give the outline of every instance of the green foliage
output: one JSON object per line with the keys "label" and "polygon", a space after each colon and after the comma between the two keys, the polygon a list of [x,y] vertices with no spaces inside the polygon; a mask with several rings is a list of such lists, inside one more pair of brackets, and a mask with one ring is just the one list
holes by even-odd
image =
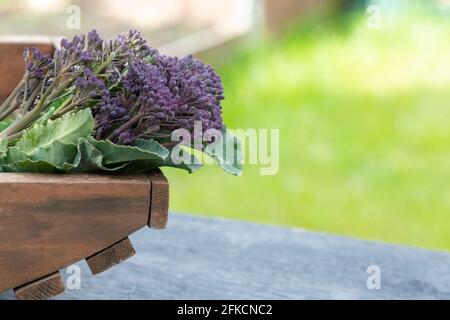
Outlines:
{"label": "green foliage", "polygon": [[[105,171],[128,172],[134,173],[148,171],[164,164],[165,159],[168,157],[169,151],[157,142],[153,140],[139,140],[138,146],[134,145],[127,146],[121,145],[117,145],[107,140],[98,141],[91,137],[79,139],[78,148],[78,153],[75,159],[74,166],[76,171]],[[146,166],[139,165],[142,163],[146,164]]]}
{"label": "green foliage", "polygon": [[78,152],[75,156],[73,164],[76,172],[103,171],[116,171],[126,165],[116,166],[112,168],[108,168],[104,166],[103,159],[103,154],[91,143],[90,139],[80,138],[77,147]]}
{"label": "green foliage", "polygon": [[[23,134],[21,138],[12,146],[8,148],[8,143],[6,139],[0,140],[0,171],[5,172],[88,172],[99,171],[129,173],[145,172],[163,166],[173,167],[183,169],[191,173],[201,166],[197,162],[176,164],[172,160],[170,156],[170,150],[154,140],[137,139],[132,145],[117,145],[108,140],[96,140],[91,136],[94,125],[94,120],[89,108],[76,112],[69,113],[54,121],[50,120],[37,123]],[[241,167],[234,167],[229,164],[220,163],[226,171],[235,174],[239,174]],[[239,152],[239,145],[234,143],[235,152]],[[214,156],[214,150],[207,152]],[[232,138],[228,136],[223,143]]]}
{"label": "green foliage", "polygon": [[164,160],[169,154],[169,150],[164,147],[154,140],[149,140],[137,139],[132,146],[117,145],[108,140],[103,140],[99,141],[92,138],[90,140],[91,144],[101,152],[103,156],[103,164],[108,165],[138,160]]}
{"label": "green foliage", "polygon": [[242,171],[242,160],[241,145],[239,140],[228,132],[225,127],[222,134],[218,139],[205,147],[204,152],[208,155],[217,163],[222,167],[222,169],[228,173],[235,175],[241,175]]}
{"label": "green foliage", "polygon": [[26,154],[31,156],[40,149],[45,148],[51,148],[54,143],[59,142],[65,144],[75,144],[79,138],[89,136],[92,134],[94,126],[94,121],[90,109],[84,109],[77,112],[69,113],[54,121],[49,120],[44,124],[36,124],[24,133],[15,146]]}

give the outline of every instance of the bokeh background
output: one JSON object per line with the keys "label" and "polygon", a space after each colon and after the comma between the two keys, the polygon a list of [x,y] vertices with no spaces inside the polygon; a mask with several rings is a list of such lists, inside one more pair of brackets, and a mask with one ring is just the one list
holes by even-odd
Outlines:
{"label": "bokeh background", "polygon": [[[450,1],[393,0],[389,1],[289,0],[152,0],[102,1],[28,0],[18,1],[0,0],[0,35],[37,35],[70,36],[96,28],[106,38],[131,28],[139,28],[149,41],[164,53],[182,55],[193,53],[214,66],[224,81],[226,99],[223,104],[224,119],[230,128],[280,128],[280,170],[276,176],[261,176],[259,165],[245,165],[243,177],[228,176],[215,166],[208,166],[192,175],[174,170],[164,170],[171,183],[171,210],[196,214],[299,227],[331,233],[446,250],[450,247]],[[381,19],[380,29],[369,28],[367,23],[372,14],[366,11],[370,5],[377,5]],[[79,7],[81,20],[80,29],[70,29],[66,21],[75,12],[72,4]]]}

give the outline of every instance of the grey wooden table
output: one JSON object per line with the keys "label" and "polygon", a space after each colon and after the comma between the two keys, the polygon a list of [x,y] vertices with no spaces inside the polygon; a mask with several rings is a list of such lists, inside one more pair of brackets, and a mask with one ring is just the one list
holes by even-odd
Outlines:
{"label": "grey wooden table", "polygon": [[[450,253],[364,241],[295,229],[216,219],[201,218],[187,215],[171,214],[168,229],[161,231],[142,229],[130,237],[137,252],[133,258],[95,277],[91,275],[84,261],[77,264],[81,269],[81,289],[68,290],[56,299],[450,299]],[[368,289],[367,284],[369,266],[380,272],[380,289]],[[13,299],[13,292],[0,293],[0,299]],[[66,269],[61,272],[67,278]]]}

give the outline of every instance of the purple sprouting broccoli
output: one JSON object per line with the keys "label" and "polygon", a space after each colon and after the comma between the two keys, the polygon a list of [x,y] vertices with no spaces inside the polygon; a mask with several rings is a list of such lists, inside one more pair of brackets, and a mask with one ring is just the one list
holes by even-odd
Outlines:
{"label": "purple sprouting broccoli", "polygon": [[24,49],[23,56],[26,63],[27,71],[29,78],[42,79],[45,74],[45,72],[53,67],[53,60],[49,54],[45,54],[41,52],[38,48],[32,46],[31,51],[28,47]]}
{"label": "purple sprouting broccoli", "polygon": [[2,137],[17,138],[43,114],[51,112],[50,118],[56,119],[69,112],[89,107],[96,121],[94,137],[99,140],[106,139],[118,144],[131,144],[138,138],[166,141],[174,130],[182,128],[192,131],[196,121],[201,121],[203,130],[212,128],[222,130],[221,100],[223,100],[223,87],[220,79],[211,66],[206,65],[191,56],[180,58],[162,55],[155,49],[149,46],[138,31],[132,30],[107,41],[103,40],[95,29],[86,35],[76,36],[71,40],[63,39],[53,58],[42,53],[36,48],[25,50],[24,54],[27,70],[19,85],[0,107],[0,120],[10,116],[15,110],[19,109],[21,116],[16,118],[10,126],[0,133]]}
{"label": "purple sprouting broccoli", "polygon": [[169,59],[175,63],[174,68],[168,68],[168,85],[176,98],[177,102],[175,110],[175,117],[179,119],[185,118],[187,129],[191,129],[193,125],[193,121],[202,121],[204,129],[212,128],[222,130],[222,125],[221,100],[224,100],[223,91],[223,86],[220,79],[211,66],[204,64],[191,56],[189,56],[179,59]]}
{"label": "purple sprouting broccoli", "polygon": [[[201,121],[203,130],[212,128],[222,130],[221,100],[223,100],[223,87],[219,77],[211,67],[190,56],[181,59],[157,54],[153,50],[152,57],[152,63],[139,59],[129,63],[125,75],[122,80],[122,91],[117,92],[116,96],[120,102],[121,110],[126,109],[127,113],[122,113],[122,121],[118,121],[116,109],[117,103],[96,109],[95,116],[98,123],[97,138],[108,139],[117,143],[130,143],[137,138],[146,138],[163,139],[169,137],[172,131],[179,128],[193,130],[195,121]],[[115,125],[113,130],[111,125],[114,121]]]}

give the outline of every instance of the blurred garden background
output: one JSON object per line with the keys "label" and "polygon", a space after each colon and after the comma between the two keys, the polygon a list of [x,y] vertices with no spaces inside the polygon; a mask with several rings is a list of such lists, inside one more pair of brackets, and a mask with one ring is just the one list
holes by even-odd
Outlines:
{"label": "blurred garden background", "polygon": [[[237,178],[226,175],[216,166],[208,166],[193,175],[169,169],[165,170],[171,185],[171,211],[182,212],[297,227],[368,239],[450,250],[450,1],[303,1],[299,0],[263,1],[175,1],[165,8],[161,1],[142,1],[151,7],[144,9],[127,1],[130,12],[139,11],[139,19],[127,20],[118,13],[99,17],[101,2],[74,1],[82,10],[82,30],[68,30],[65,26],[67,0],[55,10],[49,3],[46,11],[18,8],[16,2],[0,0],[0,33],[71,35],[96,27],[102,34],[117,33],[131,26],[139,29],[164,52],[183,54],[193,52],[213,65],[223,78],[226,98],[223,104],[224,119],[230,128],[280,128],[280,166],[278,174],[271,176],[260,176],[260,165],[245,165],[243,176]],[[379,9],[380,28],[372,28],[367,24],[374,12],[367,9],[372,5]],[[192,10],[181,9],[175,3],[189,3]],[[151,17],[160,17],[159,25]],[[164,12],[168,13],[166,22],[162,17]]]}

